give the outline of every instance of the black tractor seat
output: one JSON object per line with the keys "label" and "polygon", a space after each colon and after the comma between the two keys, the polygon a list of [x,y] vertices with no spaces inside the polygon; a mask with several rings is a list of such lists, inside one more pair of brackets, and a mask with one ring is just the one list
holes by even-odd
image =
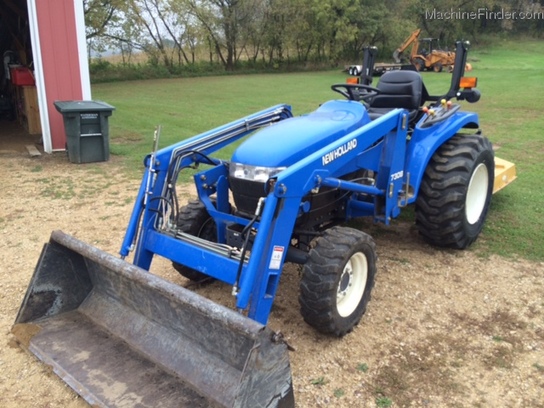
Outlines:
{"label": "black tractor seat", "polygon": [[368,111],[371,121],[397,108],[402,108],[409,111],[409,119],[411,120],[416,117],[419,109],[423,102],[422,97],[424,87],[422,77],[418,72],[405,70],[400,70],[396,71],[389,71],[383,74],[377,86],[380,91],[370,102]]}

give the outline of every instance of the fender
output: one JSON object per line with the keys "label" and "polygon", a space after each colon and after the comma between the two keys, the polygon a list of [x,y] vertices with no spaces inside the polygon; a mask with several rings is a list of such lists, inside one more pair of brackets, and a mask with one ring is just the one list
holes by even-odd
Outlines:
{"label": "fender", "polygon": [[408,204],[415,202],[424,173],[431,158],[439,147],[456,134],[462,129],[479,129],[479,123],[478,114],[471,112],[456,112],[450,119],[425,128],[421,126],[427,117],[427,114],[419,121],[415,128],[411,139],[408,143],[407,147],[405,168],[410,178],[409,182],[414,192],[408,200]]}

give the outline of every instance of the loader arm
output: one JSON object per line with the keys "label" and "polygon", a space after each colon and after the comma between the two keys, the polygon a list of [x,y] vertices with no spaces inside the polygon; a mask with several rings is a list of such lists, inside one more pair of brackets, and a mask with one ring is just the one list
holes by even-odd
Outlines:
{"label": "loader arm", "polygon": [[[120,255],[124,258],[132,251],[136,250],[134,263],[145,269],[149,269],[151,259],[150,254],[141,253],[141,249],[135,246],[136,242],[142,242],[138,238],[142,224],[150,228],[155,222],[160,203],[160,197],[164,197],[169,182],[176,182],[171,178],[180,168],[189,166],[195,162],[194,152],[200,153],[196,161],[243,137],[259,128],[293,116],[289,105],[278,105],[216,128],[161,150],[155,156],[151,155],[147,156],[144,163],[146,168],[135,202],[120,251]],[[155,159],[155,163],[150,163],[151,159]]]}

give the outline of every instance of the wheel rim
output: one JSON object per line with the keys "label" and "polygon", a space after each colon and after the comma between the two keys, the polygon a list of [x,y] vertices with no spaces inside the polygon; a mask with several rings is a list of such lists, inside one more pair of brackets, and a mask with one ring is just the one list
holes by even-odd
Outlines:
{"label": "wheel rim", "polygon": [[484,163],[480,163],[476,168],[471,177],[468,187],[465,206],[465,212],[467,220],[470,224],[474,224],[479,220],[484,208],[487,198],[489,181],[487,167]]}
{"label": "wheel rim", "polygon": [[340,316],[345,317],[349,316],[355,311],[363,296],[366,285],[368,274],[368,265],[366,257],[363,253],[359,252],[351,257],[345,265],[339,282],[337,294],[337,310]]}

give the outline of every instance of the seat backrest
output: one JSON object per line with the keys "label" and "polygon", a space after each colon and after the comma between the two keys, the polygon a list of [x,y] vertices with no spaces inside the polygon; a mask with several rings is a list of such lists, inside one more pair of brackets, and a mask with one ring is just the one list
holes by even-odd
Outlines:
{"label": "seat backrest", "polygon": [[381,93],[374,97],[370,104],[371,108],[402,108],[410,110],[416,110],[421,106],[422,102],[423,83],[421,75],[417,72],[413,71],[406,71],[401,70],[397,71],[389,71],[383,74],[377,86]]}

